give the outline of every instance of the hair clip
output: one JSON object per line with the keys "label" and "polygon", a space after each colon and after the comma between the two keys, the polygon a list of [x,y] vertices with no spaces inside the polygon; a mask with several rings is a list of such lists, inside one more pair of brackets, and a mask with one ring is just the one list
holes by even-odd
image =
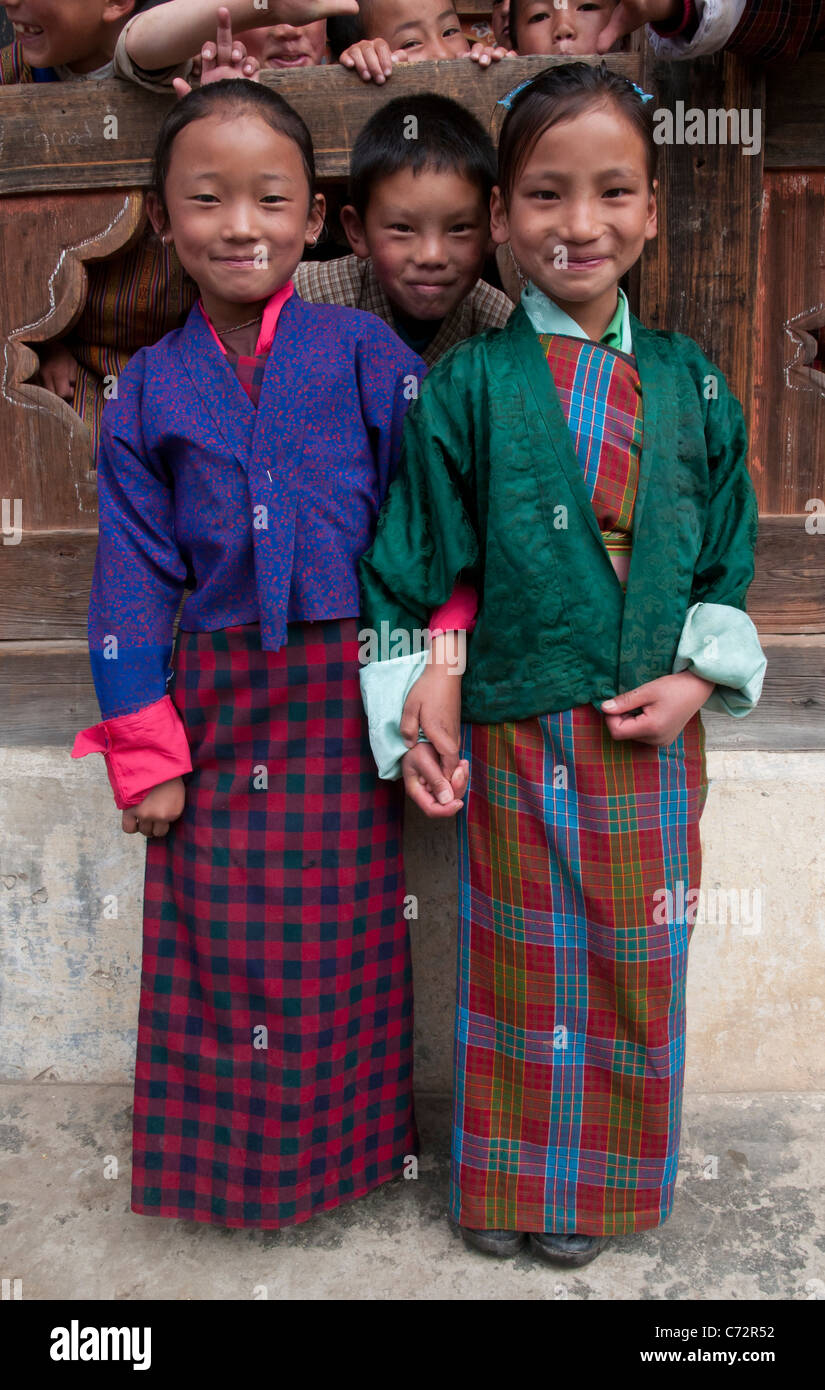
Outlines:
{"label": "hair clip", "polygon": [[654,99],[653,94],[645,93],[643,89],[634,82],[629,83],[640,97],[643,103]]}
{"label": "hair clip", "polygon": [[523,81],[516,86],[502,98],[498,100],[496,104],[502,106],[509,111],[511,109],[512,103],[517,94],[530,85],[536,79],[530,78]]}

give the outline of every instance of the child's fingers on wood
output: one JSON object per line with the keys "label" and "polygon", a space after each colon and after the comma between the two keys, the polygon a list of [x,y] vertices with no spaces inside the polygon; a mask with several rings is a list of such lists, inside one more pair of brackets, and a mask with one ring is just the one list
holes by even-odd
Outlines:
{"label": "child's fingers on wood", "polygon": [[383,39],[378,39],[375,43],[375,48],[376,54],[380,62],[384,75],[388,76],[392,74],[393,58],[393,54],[388,42]]}
{"label": "child's fingers on wood", "polygon": [[377,46],[373,45],[367,52],[367,64],[371,77],[379,84],[385,81],[384,63],[379,53]]}

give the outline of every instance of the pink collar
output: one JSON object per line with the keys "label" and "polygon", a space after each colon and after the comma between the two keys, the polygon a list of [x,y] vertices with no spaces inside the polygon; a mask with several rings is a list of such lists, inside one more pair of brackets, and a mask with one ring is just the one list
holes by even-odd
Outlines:
{"label": "pink collar", "polygon": [[[290,280],[273,294],[266,306],[255,352],[256,356],[271,349],[281,309],[294,290],[294,283]],[[227,349],[218,336],[200,298],[198,304],[211,333],[222,353],[227,356]]]}

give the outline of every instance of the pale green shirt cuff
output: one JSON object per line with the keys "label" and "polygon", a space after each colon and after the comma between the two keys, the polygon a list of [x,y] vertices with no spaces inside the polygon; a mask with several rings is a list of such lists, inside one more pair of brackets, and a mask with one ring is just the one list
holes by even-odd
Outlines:
{"label": "pale green shirt cuff", "polygon": [[688,610],[673,665],[673,674],[689,669],[698,676],[715,683],[716,688],[702,707],[708,710],[727,713],[735,717],[744,717],[754,708],[760,696],[767,662],[753,622],[745,612],[729,605],[709,603],[696,603]]}
{"label": "pale green shirt cuff", "polygon": [[[395,780],[401,776],[401,758],[410,749],[400,735],[400,719],[407,696],[413,685],[423,673],[429,658],[429,650],[423,650],[403,656],[369,663],[360,669],[360,681],[362,698],[367,716],[370,743],[380,779]],[[426,741],[420,733],[418,741]]]}

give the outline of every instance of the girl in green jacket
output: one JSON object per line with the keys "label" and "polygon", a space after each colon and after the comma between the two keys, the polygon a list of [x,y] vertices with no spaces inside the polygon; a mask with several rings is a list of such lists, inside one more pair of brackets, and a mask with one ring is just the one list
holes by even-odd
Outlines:
{"label": "girl in green jacket", "polygon": [[[608,1237],[657,1226],[671,1211],[677,1171],[684,1067],[686,966],[701,874],[699,822],[707,791],[701,706],[745,715],[758,699],[766,663],[744,601],[752,575],[757,516],[741,408],[715,367],[685,335],[647,330],[630,312],[619,282],[657,232],[655,145],[648,94],[609,70],[576,63],[552,68],[507,96],[491,219],[496,242],[508,244],[525,289],[508,325],[460,344],[431,371],[406,419],[401,464],[361,570],[365,634],[370,645],[381,634],[384,655],[361,670],[373,746],[382,776],[403,776],[409,796],[430,816],[458,815],[460,889],[450,1214],[470,1246],[494,1255],[511,1255],[529,1238],[535,1253],[555,1264],[582,1265],[596,1257]],[[434,608],[440,611],[430,650],[417,640]]]}

